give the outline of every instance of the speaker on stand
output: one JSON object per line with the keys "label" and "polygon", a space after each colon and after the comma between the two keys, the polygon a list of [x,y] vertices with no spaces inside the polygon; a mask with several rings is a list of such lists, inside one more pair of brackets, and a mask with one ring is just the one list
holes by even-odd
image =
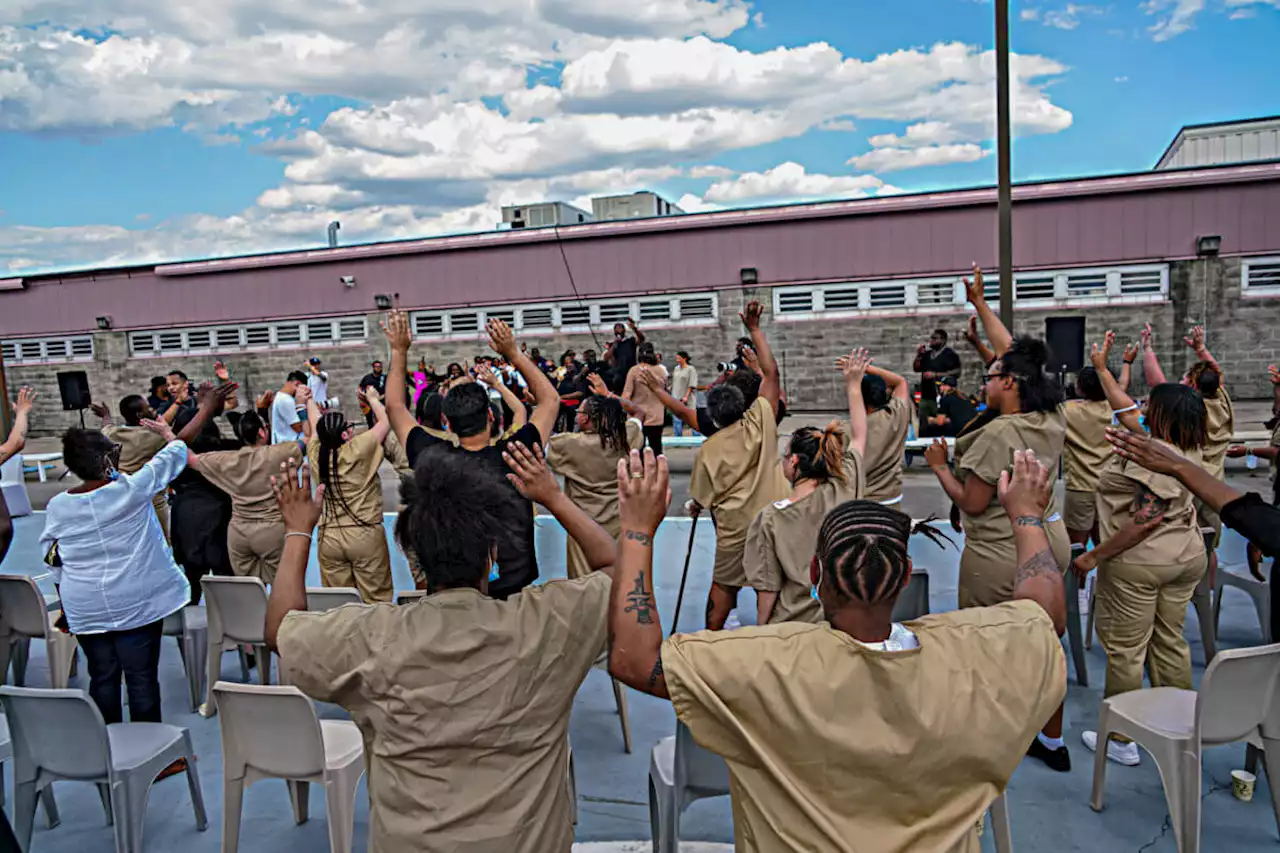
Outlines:
{"label": "speaker on stand", "polygon": [[68,371],[56,373],[62,405],[64,411],[79,411],[81,427],[85,428],[84,410],[90,408],[92,400],[86,371]]}

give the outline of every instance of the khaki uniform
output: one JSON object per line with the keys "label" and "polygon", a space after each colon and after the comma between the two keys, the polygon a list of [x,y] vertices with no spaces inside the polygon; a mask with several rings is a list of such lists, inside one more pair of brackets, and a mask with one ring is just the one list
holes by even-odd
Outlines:
{"label": "khaki uniform", "polygon": [[[1225,480],[1225,457],[1234,433],[1234,407],[1227,390],[1222,386],[1215,397],[1205,399],[1207,427],[1207,441],[1203,451],[1204,467],[1210,474],[1220,480]],[[1213,546],[1217,546],[1221,533],[1221,520],[1218,513],[1196,498],[1197,522],[1200,527],[1214,529]],[[1208,594],[1207,588],[1201,594]]]}
{"label": "khaki uniform", "polygon": [[350,712],[365,740],[370,806],[369,853],[569,853],[573,842],[572,807],[568,789],[568,726],[574,697],[605,640],[611,580],[597,572],[580,580],[556,580],[529,588],[506,601],[493,600],[472,589],[443,590],[409,606],[347,606],[323,613],[293,612],[286,617],[279,630],[279,653],[292,682],[315,700],[336,703]]}
{"label": "khaki uniform", "polygon": [[[618,496],[617,462],[627,454],[603,448],[598,433],[565,433],[552,436],[546,445],[546,461],[556,474],[564,477],[564,490],[567,497],[583,510],[616,540],[621,531]],[[572,537],[567,537],[566,565],[568,577],[573,579],[587,576],[591,570],[581,549]],[[630,449],[640,449],[643,445],[643,435],[640,422],[634,418],[626,421],[626,440]]]}
{"label": "khaki uniform", "polygon": [[[356,587],[365,603],[390,602],[394,597],[389,551],[383,520],[383,499],[379,469],[384,458],[382,445],[374,431],[367,431],[350,439],[338,449],[336,472],[331,470],[319,526],[317,552],[323,587]],[[308,444],[308,455],[314,479],[319,483],[321,467],[321,451],[319,439],[313,437]]]}
{"label": "khaki uniform", "polygon": [[904,464],[905,442],[911,420],[911,402],[893,396],[886,407],[868,413],[866,449],[863,459],[865,482],[865,498],[882,503],[898,502],[902,496],[902,469]]}
{"label": "khaki uniform", "polygon": [[[636,365],[628,371],[622,396],[630,400],[643,413],[643,425],[649,427],[660,426],[664,424],[666,409],[655,391],[639,378],[646,366]],[[652,368],[661,377],[664,373],[662,367]]]}
{"label": "khaki uniform", "polygon": [[974,826],[1017,767],[1033,737],[1062,701],[1066,691],[1066,661],[1049,616],[1034,602],[1018,601],[992,607],[928,616],[907,626],[918,638],[919,648],[895,653],[870,649],[828,626],[793,623],[734,631],[677,635],[663,643],[662,661],[674,711],[700,745],[723,756],[729,765],[736,844],[739,853],[785,851],[978,853],[982,848]]}
{"label": "khaki uniform", "polygon": [[1070,531],[1092,531],[1096,522],[1095,494],[1099,473],[1112,455],[1111,447],[1105,436],[1105,429],[1112,424],[1113,414],[1110,402],[1104,401],[1070,401],[1065,404],[1066,435],[1063,453],[1065,492],[1064,512],[1066,528]]}
{"label": "khaki uniform", "polygon": [[861,498],[864,489],[862,457],[850,447],[844,457],[844,482],[830,480],[819,485],[812,493],[798,500],[784,499],[769,505],[757,515],[749,530],[744,560],[744,568],[748,584],[757,591],[779,593],[768,624],[792,621],[819,623],[825,620],[820,603],[812,597],[811,565],[820,528],[828,514],[840,504]]}
{"label": "khaki uniform", "polygon": [[288,460],[302,461],[302,450],[296,442],[290,441],[279,444],[248,447],[238,450],[200,454],[198,471],[215,486],[227,494],[232,502],[232,516],[228,529],[228,553],[235,575],[258,577],[267,585],[273,582],[284,545],[285,527],[271,484],[271,477],[280,474],[280,466]]}
{"label": "khaki uniform", "polygon": [[[1014,451],[1030,449],[1049,470],[1056,470],[1063,451],[1066,430],[1065,417],[1060,411],[1003,415],[976,432],[957,440],[957,474],[963,481],[972,475],[993,486],[997,485],[1001,472],[1011,469]],[[958,597],[961,607],[994,605],[1011,599],[1017,567],[1017,557],[1011,522],[993,489],[990,504],[977,516],[964,515],[965,547],[961,558]],[[1070,560],[1070,542],[1054,496],[1044,514],[1045,528],[1053,554],[1061,570],[1066,570]]]}
{"label": "khaki uniform", "polygon": [[696,502],[711,511],[716,528],[716,555],[712,580],[723,586],[737,588],[746,585],[743,559],[748,531],[757,514],[772,502],[786,497],[790,489],[781,469],[776,421],[773,408],[765,398],[758,398],[741,420],[709,437],[700,450],[691,473],[690,494]]}
{"label": "khaki uniform", "polygon": [[[158,435],[142,427],[124,425],[126,426],[108,426],[102,431],[108,440],[121,445],[119,469],[122,473],[130,475],[135,474],[165,446],[165,441]],[[153,505],[166,540],[170,541],[169,510],[167,498],[167,488],[157,493],[153,499]]]}
{"label": "khaki uniform", "polygon": [[[1144,541],[1099,567],[1095,621],[1099,638],[1108,656],[1105,696],[1142,688],[1144,662],[1153,686],[1192,688],[1190,650],[1182,632],[1188,605],[1198,583],[1205,575],[1207,560],[1191,493],[1171,476],[1158,474],[1115,456],[1100,476],[1098,488],[1099,529],[1103,543],[1131,522],[1136,494],[1142,489],[1171,502],[1163,522]],[[1196,464],[1201,462],[1201,453],[1174,449]],[[1169,444],[1152,439],[1167,448]]]}

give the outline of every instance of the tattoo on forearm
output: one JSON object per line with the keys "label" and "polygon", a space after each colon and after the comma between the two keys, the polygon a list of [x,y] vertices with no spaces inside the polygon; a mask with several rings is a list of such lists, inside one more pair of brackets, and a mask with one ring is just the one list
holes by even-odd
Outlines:
{"label": "tattoo on forearm", "polygon": [[644,546],[649,548],[653,543],[653,536],[637,531],[628,530],[624,534],[624,538],[630,540],[635,541]]}
{"label": "tattoo on forearm", "polygon": [[1033,527],[1044,528],[1043,520],[1035,516],[1018,516],[1014,521],[1015,525],[1021,527]]}
{"label": "tattoo on forearm", "polygon": [[653,624],[652,612],[654,605],[652,594],[645,588],[644,572],[640,572],[636,579],[635,588],[626,595],[628,602],[624,612],[628,613],[635,612],[637,624]]}
{"label": "tattoo on forearm", "polygon": [[1015,588],[1022,583],[1043,576],[1049,576],[1060,577],[1060,571],[1056,560],[1050,550],[1046,548],[1038,552],[1018,567],[1014,584]]}
{"label": "tattoo on forearm", "polygon": [[659,679],[664,678],[664,670],[660,652],[656,659],[648,681],[648,687],[653,690]]}

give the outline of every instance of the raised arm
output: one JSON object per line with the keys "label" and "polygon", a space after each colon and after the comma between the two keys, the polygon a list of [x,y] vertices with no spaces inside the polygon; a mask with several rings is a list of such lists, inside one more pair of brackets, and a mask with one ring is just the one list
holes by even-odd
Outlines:
{"label": "raised arm", "polygon": [[669,698],[662,667],[661,648],[663,639],[660,615],[654,598],[653,565],[654,536],[665,515],[670,501],[669,472],[665,456],[656,458],[650,448],[642,455],[634,450],[618,463],[619,501],[622,531],[618,544],[618,555],[609,609],[609,671],[612,676],[635,689],[662,698]]}
{"label": "raised arm", "polygon": [[1036,459],[1033,451],[1014,451],[1012,478],[1007,470],[1001,473],[998,488],[1000,502],[1011,519],[1017,556],[1017,570],[1012,598],[1032,600],[1039,604],[1050,617],[1060,637],[1066,628],[1066,599],[1061,573],[1048,541],[1043,519],[1053,488],[1053,481],[1047,468]]}
{"label": "raised arm", "polygon": [[1114,333],[1108,330],[1100,347],[1097,343],[1093,344],[1090,359],[1097,372],[1107,398],[1117,419],[1128,428],[1135,431],[1143,431],[1140,414],[1136,405],[1112,375],[1107,365],[1108,358],[1114,342]]}
{"label": "raised arm", "polygon": [[[390,423],[388,414],[384,404],[376,389],[371,387],[365,390],[366,401],[375,418],[375,423],[371,429],[379,444],[383,443],[390,432]],[[310,401],[309,409],[314,406],[314,401]]]}
{"label": "raised arm", "polygon": [[477,368],[477,380],[486,386],[496,389],[506,405],[513,412],[513,423],[508,426],[518,429],[524,425],[528,419],[526,408],[523,402],[488,368]]}
{"label": "raised arm", "polygon": [[[317,435],[319,425],[322,415],[320,408],[317,402],[314,398],[308,398],[305,404],[307,416],[307,421],[311,436]],[[367,400],[365,391],[358,391],[356,396],[363,401]]]}
{"label": "raised arm", "polygon": [[534,398],[536,406],[530,419],[544,441],[554,433],[555,423],[559,413],[560,397],[550,379],[522,352],[510,327],[502,320],[490,319],[487,324],[491,348],[516,368],[523,378]]}
{"label": "raised arm", "polygon": [[637,346],[645,342],[647,338],[643,331],[639,328],[637,323],[634,319],[629,317],[627,322],[635,337]]}
{"label": "raised arm", "polygon": [[265,627],[265,641],[271,650],[278,651],[277,643],[278,631],[286,615],[292,611],[304,611],[308,610],[305,586],[305,576],[314,530],[320,516],[323,503],[324,485],[319,483],[312,497],[309,466],[303,465],[300,471],[297,462],[291,459],[282,465],[280,475],[272,477],[272,483],[286,528],[283,550],[268,602]]}
{"label": "raised arm", "polygon": [[982,340],[977,330],[978,316],[970,316],[967,329],[964,333],[964,338],[975,350],[984,366],[988,366],[995,360],[996,355]]}
{"label": "raised arm", "polygon": [[1123,355],[1123,363],[1118,380],[1119,387],[1127,393],[1131,383],[1132,373],[1132,366],[1141,351],[1139,344],[1130,342],[1125,348]]}
{"label": "raised arm", "polygon": [[1214,370],[1218,372],[1220,376],[1224,375],[1221,367],[1206,346],[1205,332],[1203,326],[1195,326],[1192,330],[1191,337],[1184,337],[1184,343],[1193,350],[1199,360],[1210,363]]}
{"label": "raised arm", "polygon": [[29,428],[29,416],[34,403],[38,397],[38,393],[30,387],[25,386],[19,389],[17,399],[14,405],[14,421],[8,437],[0,446],[0,463],[19,453],[24,449]]}
{"label": "raised arm", "polygon": [[1242,493],[1232,488],[1211,475],[1201,467],[1172,450],[1153,441],[1145,431],[1130,431],[1107,427],[1106,434],[1116,454],[1154,472],[1173,476],[1206,504],[1216,512],[1220,512],[1225,505],[1241,497]]}
{"label": "raised arm", "polygon": [[859,348],[854,350],[848,355],[839,357],[836,362],[844,377],[851,431],[850,445],[860,456],[865,454],[868,429],[867,415],[861,389],[862,378],[868,370],[870,358],[867,349]]}
{"label": "raised arm", "polygon": [[408,406],[405,389],[405,375],[411,341],[410,327],[407,315],[403,311],[395,310],[389,313],[381,325],[390,346],[390,371],[387,376],[385,406],[390,425],[402,447],[408,447],[408,435],[418,425]]}
{"label": "raised arm", "polygon": [[892,396],[909,401],[910,397],[910,386],[904,377],[889,370],[872,364],[868,364],[865,373],[877,376],[884,380],[887,388]]}
{"label": "raised arm", "polygon": [[1160,365],[1154,349],[1152,327],[1148,322],[1140,333],[1141,345],[1143,350],[1144,372],[1145,381],[1150,388],[1166,382],[1166,377]]}
{"label": "raised arm", "polygon": [[601,376],[595,372],[588,376],[588,381],[594,395],[607,397],[617,400],[629,417],[635,417],[643,420],[644,413],[630,398],[616,394],[609,390]]}
{"label": "raised arm", "polygon": [[566,496],[560,488],[556,478],[547,466],[541,445],[530,448],[519,442],[510,442],[502,457],[512,472],[506,477],[523,496],[547,509],[580,547],[589,567],[603,572],[612,578],[617,557],[617,544],[614,538],[583,510]]}
{"label": "raised arm", "polygon": [[188,445],[198,437],[212,419],[224,411],[226,400],[231,397],[238,386],[234,383],[228,382],[214,388],[208,383],[204,383],[197,389],[197,410],[195,415],[187,425],[175,437]]}
{"label": "raised arm", "polygon": [[777,412],[781,393],[781,385],[778,367],[761,326],[761,319],[764,313],[764,306],[758,300],[751,300],[739,315],[750,336],[758,358],[763,377],[760,388],[759,394],[769,402],[773,410]]}
{"label": "raised arm", "polygon": [[984,293],[984,276],[976,262],[973,266],[973,277],[963,279],[968,301],[973,305],[982,324],[986,335],[996,356],[1002,356],[1012,345],[1012,336],[986,301]]}

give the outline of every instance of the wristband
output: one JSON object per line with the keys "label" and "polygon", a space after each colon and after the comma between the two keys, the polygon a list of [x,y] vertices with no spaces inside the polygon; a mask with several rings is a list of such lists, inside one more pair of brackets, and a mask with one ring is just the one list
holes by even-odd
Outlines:
{"label": "wristband", "polygon": [[1123,360],[1124,364],[1132,366],[1134,362],[1135,359],[1125,359]]}
{"label": "wristband", "polygon": [[306,537],[309,541],[313,538],[311,533],[299,531],[290,531],[285,533],[285,538],[294,537]]}
{"label": "wristband", "polygon": [[1135,403],[1135,404],[1125,408],[1113,410],[1113,415],[1118,415],[1133,411],[1139,410],[1139,405]]}

